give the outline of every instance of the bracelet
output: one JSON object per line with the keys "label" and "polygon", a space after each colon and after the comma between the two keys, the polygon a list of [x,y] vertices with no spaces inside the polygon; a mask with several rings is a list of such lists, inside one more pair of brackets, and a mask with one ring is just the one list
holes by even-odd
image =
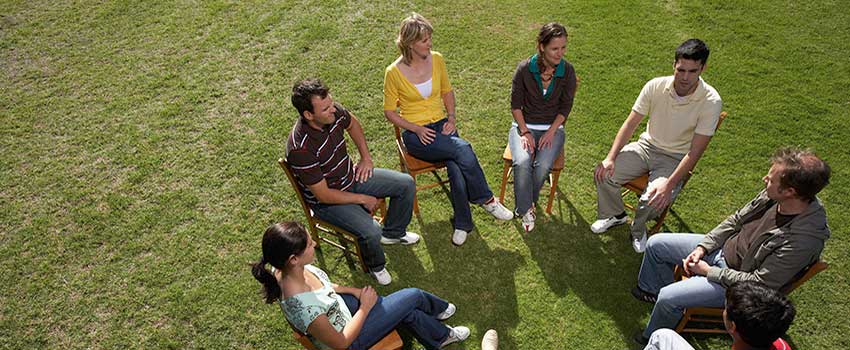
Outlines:
{"label": "bracelet", "polygon": [[526,131],[519,132],[520,137],[521,136],[524,136],[525,134],[529,134],[531,133],[530,130],[524,130]]}

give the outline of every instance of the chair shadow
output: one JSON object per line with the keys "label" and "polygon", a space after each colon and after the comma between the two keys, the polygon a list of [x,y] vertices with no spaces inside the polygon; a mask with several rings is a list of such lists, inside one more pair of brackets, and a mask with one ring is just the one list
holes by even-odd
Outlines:
{"label": "chair shadow", "polygon": [[591,233],[588,223],[574,205],[563,195],[559,195],[551,216],[540,216],[535,230],[528,234],[523,233],[520,223],[515,223],[531,253],[532,258],[538,265],[551,291],[562,297],[571,292],[589,308],[608,314],[622,335],[626,343],[631,343],[630,336],[638,329],[644,326],[641,319],[651,311],[649,305],[635,301],[628,292],[635,283],[642,256],[634,253],[628,240],[628,229],[621,226],[601,235]]}
{"label": "chair shadow", "polygon": [[[675,218],[678,224],[681,229],[677,230],[677,232],[685,232],[687,233],[694,232],[690,227],[672,207],[671,207],[668,212],[667,218],[668,220],[671,216]],[[662,226],[663,230],[660,232],[672,232],[670,228],[667,223],[666,219],[665,222]]]}
{"label": "chair shadow", "polygon": [[[518,252],[496,248],[491,248],[476,230],[469,237],[463,246],[454,246],[451,241],[451,224],[447,219],[425,223],[420,226],[424,238],[418,245],[416,252],[408,247],[389,247],[386,251],[394,280],[390,286],[379,288],[379,292],[410,287],[419,287],[455,304],[459,311],[446,323],[452,325],[465,325],[473,329],[473,333],[465,342],[448,348],[462,349],[479,340],[487,329],[512,329],[517,326],[519,318],[514,275],[524,260]],[[511,349],[517,347],[512,338],[506,334],[500,334],[500,348]],[[414,337],[406,331],[400,331],[405,343],[405,349],[413,349]],[[428,256],[430,263],[423,264],[417,253]]]}

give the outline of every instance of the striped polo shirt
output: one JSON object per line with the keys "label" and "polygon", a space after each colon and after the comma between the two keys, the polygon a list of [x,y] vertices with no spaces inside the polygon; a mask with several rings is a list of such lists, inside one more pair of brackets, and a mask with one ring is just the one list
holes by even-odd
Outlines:
{"label": "striped polo shirt", "polygon": [[312,128],[302,117],[297,120],[287,141],[286,148],[286,158],[298,182],[299,187],[308,203],[313,204],[319,204],[317,199],[307,186],[313,185],[325,178],[328,188],[344,191],[348,190],[354,183],[354,173],[353,164],[347,152],[347,147],[344,132],[349,126],[351,121],[351,116],[347,110],[339,104],[335,102],[335,121],[319,130]]}

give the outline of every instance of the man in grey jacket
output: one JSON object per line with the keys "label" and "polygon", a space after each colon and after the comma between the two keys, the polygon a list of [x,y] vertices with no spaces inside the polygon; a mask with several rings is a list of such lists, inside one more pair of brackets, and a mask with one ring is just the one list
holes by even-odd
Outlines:
{"label": "man in grey jacket", "polygon": [[[648,325],[644,331],[635,335],[634,340],[645,345],[651,333],[660,328],[674,328],[681,318],[685,307],[723,307],[725,288],[738,281],[757,281],[777,290],[789,283],[805,268],[818,260],[824,245],[830,234],[824,209],[816,194],[828,184],[830,173],[829,165],[810,151],[791,148],[778,149],[771,159],[772,166],[764,178],[765,188],[750,202],[725,220],[706,235],[690,234],[656,234],[649,239],[639,274],[637,287],[632,289],[632,295],[639,300],[655,304]],[[682,266],[689,279],[673,283],[673,268],[677,265]]]}

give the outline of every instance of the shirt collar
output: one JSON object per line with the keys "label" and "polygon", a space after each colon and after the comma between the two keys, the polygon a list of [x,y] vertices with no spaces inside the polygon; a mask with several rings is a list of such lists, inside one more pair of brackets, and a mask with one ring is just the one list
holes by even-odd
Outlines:
{"label": "shirt collar", "polygon": [[[529,66],[529,70],[536,75],[540,75],[540,69],[537,64],[538,60],[538,54],[534,54],[530,59]],[[553,76],[563,78],[565,75],[566,68],[565,67],[565,62],[562,58],[556,67],[555,72]]]}
{"label": "shirt collar", "polygon": [[[706,98],[706,90],[705,83],[702,77],[700,77],[698,82],[697,87],[693,93],[685,97],[683,101],[687,103],[700,101]],[[676,100],[676,94],[674,86],[675,78],[671,75],[669,80],[665,87],[665,91],[669,94],[672,99]]]}

